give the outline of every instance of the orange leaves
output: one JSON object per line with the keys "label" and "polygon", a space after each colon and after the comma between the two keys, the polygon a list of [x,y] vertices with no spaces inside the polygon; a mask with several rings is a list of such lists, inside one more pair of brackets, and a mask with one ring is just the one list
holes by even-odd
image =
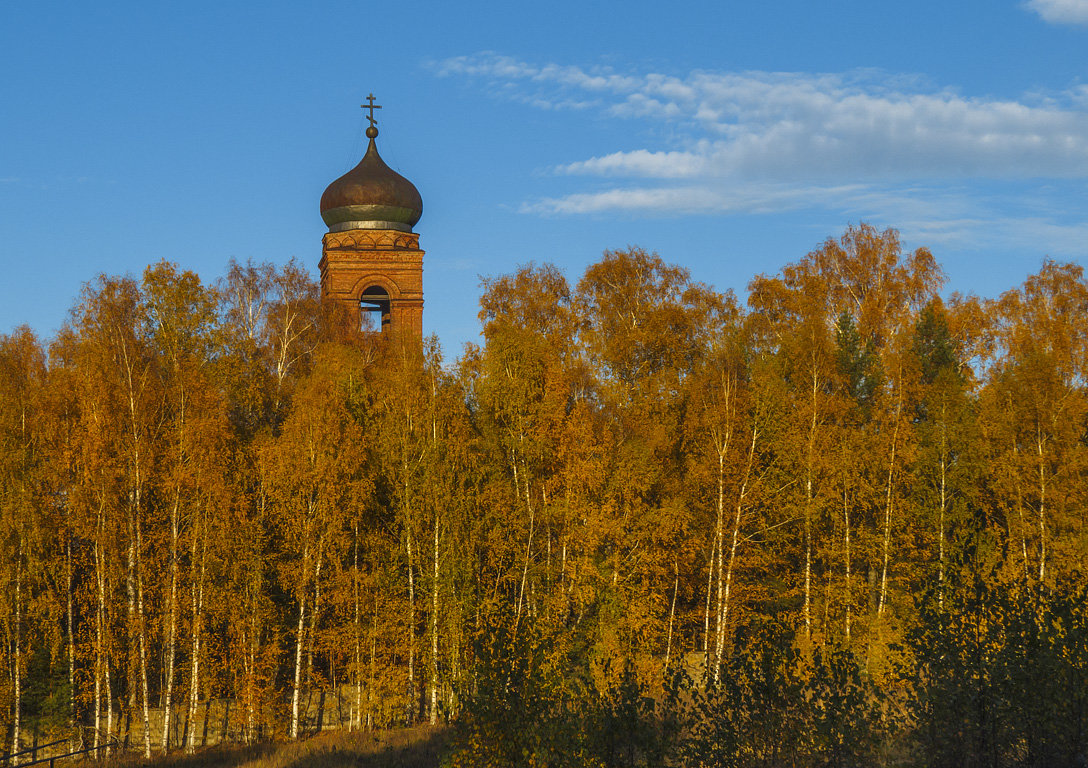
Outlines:
{"label": "orange leaves", "polygon": [[[753,278],[745,309],[654,254],[635,248],[607,253],[572,287],[556,266],[532,266],[482,282],[483,344],[447,366],[434,339],[421,347],[348,331],[320,306],[313,280],[298,266],[236,265],[214,289],[170,263],[151,265],[141,281],[103,277],[88,286],[48,358],[25,330],[0,339],[0,502],[8,534],[20,519],[58,535],[27,536],[53,575],[30,582],[38,633],[62,645],[54,619],[71,595],[77,718],[104,725],[143,683],[133,655],[145,643],[149,701],[199,699],[214,691],[238,699],[247,735],[284,727],[290,701],[297,701],[299,732],[317,725],[304,700],[336,699],[356,726],[457,713],[457,697],[473,680],[473,630],[508,608],[514,633],[545,625],[558,648],[595,670],[611,655],[628,655],[640,668],[708,654],[717,669],[728,669],[732,643],[774,616],[806,647],[841,641],[871,659],[873,676],[913,616],[912,599],[929,580],[944,586],[979,551],[1022,579],[1044,579],[1084,566],[1088,403],[1088,286],[1078,266],[1051,263],[996,301],[934,298],[943,276],[928,250],[902,253],[897,233],[859,224],[772,275]],[[61,566],[71,569],[71,588],[61,594]],[[146,615],[128,610],[142,588]],[[72,544],[63,561],[53,540]]]}
{"label": "orange leaves", "polygon": [[897,231],[889,229],[881,233],[868,224],[849,227],[839,240],[828,238],[823,245],[799,261],[784,268],[780,278],[757,277],[749,284],[750,302],[757,313],[768,315],[771,321],[815,322],[829,328],[842,313],[848,313],[855,319],[862,334],[880,346],[914,313],[933,297],[944,282],[943,272],[927,249],[919,249],[903,258]]}

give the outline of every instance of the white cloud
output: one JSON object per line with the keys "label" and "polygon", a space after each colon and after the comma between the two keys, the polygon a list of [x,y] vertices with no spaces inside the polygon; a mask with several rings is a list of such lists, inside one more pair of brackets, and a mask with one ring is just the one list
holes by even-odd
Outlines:
{"label": "white cloud", "polygon": [[[650,130],[618,132],[616,140],[635,147],[567,161],[551,169],[561,176],[597,178],[596,188],[525,202],[519,210],[540,215],[626,214],[631,216],[748,215],[800,210],[827,210],[850,218],[883,221],[898,227],[908,239],[937,246],[976,248],[1016,244],[1037,249],[1043,242],[1057,254],[1085,255],[1088,232],[1083,206],[1069,206],[1068,196],[1047,188],[1056,185],[1081,187],[1088,174],[1088,86],[1079,86],[1060,94],[1029,94],[1017,99],[970,96],[930,86],[919,77],[864,70],[837,74],[695,71],[683,76],[622,73],[551,64],[533,65],[508,57],[485,53],[447,60],[436,66],[439,74],[481,80],[494,95],[541,109],[593,111],[616,122],[635,120]],[[1033,6],[1084,8],[1088,0],[1033,0]]]}
{"label": "white cloud", "polygon": [[655,214],[766,213],[821,205],[833,200],[842,204],[866,192],[865,186],[813,187],[807,188],[782,184],[754,184],[729,188],[709,185],[693,185],[674,187],[615,188],[591,193],[578,193],[556,198],[548,198],[521,206],[522,212],[548,214],[591,214],[615,211],[621,211],[638,215]]}
{"label": "white cloud", "polygon": [[[521,212],[542,215],[628,215],[634,217],[681,215],[770,215],[799,210],[827,210],[853,221],[864,220],[896,227],[906,241],[936,248],[986,253],[990,249],[1018,248],[1033,253],[1041,249],[1054,258],[1085,258],[1088,241],[1088,220],[1053,212],[1061,207],[1043,194],[1021,201],[1012,211],[1007,201],[989,198],[975,190],[909,186],[894,189],[875,185],[807,186],[788,184],[743,184],[730,186],[704,186],[615,188],[591,193],[579,193],[522,204]],[[1044,209],[1047,213],[1032,212],[1033,207]]]}
{"label": "white cloud", "polygon": [[506,79],[526,79],[541,82],[555,82],[560,84],[592,90],[630,89],[638,86],[638,78],[621,76],[610,72],[588,73],[578,67],[551,63],[539,66],[531,65],[508,56],[486,52],[477,55],[453,57],[437,63],[436,68],[439,75],[478,75]]}
{"label": "white cloud", "polygon": [[667,151],[650,151],[642,149],[628,152],[620,152],[563,165],[559,170],[572,174],[605,175],[629,175],[654,178],[687,178],[701,175],[705,169],[705,160],[697,155],[689,152]]}
{"label": "white cloud", "polygon": [[1088,0],[1028,0],[1024,6],[1034,11],[1047,22],[1055,24],[1088,25]]}
{"label": "white cloud", "polygon": [[485,78],[506,95],[542,108],[595,108],[612,117],[655,121],[678,129],[680,146],[666,150],[640,148],[570,162],[557,169],[564,173],[672,179],[727,178],[822,181],[948,178],[1088,178],[1088,111],[1082,88],[1057,98],[1013,100],[963,96],[950,90],[922,90],[916,81],[869,72],[826,74],[696,71],[682,78],[660,74],[622,75],[610,71],[588,72],[576,67],[552,65],[532,66],[508,57],[482,54],[447,60],[440,65],[439,73]]}

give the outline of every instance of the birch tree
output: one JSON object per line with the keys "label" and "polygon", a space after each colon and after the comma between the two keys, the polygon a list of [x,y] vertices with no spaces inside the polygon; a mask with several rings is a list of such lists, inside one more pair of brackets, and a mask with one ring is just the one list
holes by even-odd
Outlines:
{"label": "birch tree", "polygon": [[0,601],[4,614],[11,703],[11,753],[20,752],[22,748],[22,713],[24,705],[24,677],[30,653],[28,640],[34,637],[36,627],[28,620],[34,592],[41,590],[42,563],[35,562],[34,540],[44,535],[36,484],[40,482],[41,446],[39,410],[45,372],[45,357],[35,337],[25,326],[10,336],[0,335],[0,541],[5,600]]}
{"label": "birch tree", "polygon": [[1081,266],[1047,261],[1038,274],[1029,277],[1021,288],[1005,293],[994,306],[996,352],[1004,354],[989,367],[984,411],[993,439],[997,467],[1012,481],[1001,484],[1006,496],[1014,497],[1017,522],[1009,527],[1021,530],[1021,546],[1026,572],[1041,585],[1053,571],[1054,551],[1069,548],[1059,560],[1084,551],[1083,525],[1070,512],[1083,497],[1082,488],[1086,456],[1080,436],[1088,406],[1084,392],[1085,372],[1084,362],[1088,353],[1088,287]]}

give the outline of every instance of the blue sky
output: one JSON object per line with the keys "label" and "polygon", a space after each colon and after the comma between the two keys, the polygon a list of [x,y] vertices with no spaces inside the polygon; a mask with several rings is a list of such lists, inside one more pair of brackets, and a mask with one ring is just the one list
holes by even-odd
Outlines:
{"label": "blue sky", "polygon": [[1088,0],[1005,0],[884,3],[857,0],[732,2],[366,3],[194,2],[4,3],[0,16],[0,334],[26,322],[47,338],[62,324],[83,283],[101,273],[135,273],[165,257],[214,281],[232,258],[285,262],[293,256],[316,273],[323,232],[317,204],[325,186],[356,163],[365,147],[362,101],[372,91],[381,105],[379,148],[386,162],[416,183],[424,198],[425,331],[438,333],[450,358],[477,335],[478,278],[505,273],[528,261],[557,263],[573,282],[606,249],[640,245],[690,269],[695,279],[740,293],[754,273],[772,273],[859,220],[900,229],[906,247],[929,246],[948,273],[947,290],[993,296],[1024,281],[1046,259],[1088,261]]}

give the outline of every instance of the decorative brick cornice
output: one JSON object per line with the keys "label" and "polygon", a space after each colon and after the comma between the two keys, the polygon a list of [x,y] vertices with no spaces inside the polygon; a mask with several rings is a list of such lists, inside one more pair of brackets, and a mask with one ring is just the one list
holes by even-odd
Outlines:
{"label": "decorative brick cornice", "polygon": [[415,233],[406,233],[393,230],[368,230],[356,229],[339,232],[332,232],[325,234],[323,242],[325,251],[348,250],[419,250],[419,236]]}
{"label": "decorative brick cornice", "polygon": [[342,303],[348,309],[348,317],[359,318],[361,296],[370,288],[379,288],[388,297],[383,322],[393,334],[404,332],[422,338],[423,285],[422,281],[424,251],[419,248],[419,237],[415,233],[386,229],[353,229],[324,234],[323,253],[319,264],[323,299]]}

